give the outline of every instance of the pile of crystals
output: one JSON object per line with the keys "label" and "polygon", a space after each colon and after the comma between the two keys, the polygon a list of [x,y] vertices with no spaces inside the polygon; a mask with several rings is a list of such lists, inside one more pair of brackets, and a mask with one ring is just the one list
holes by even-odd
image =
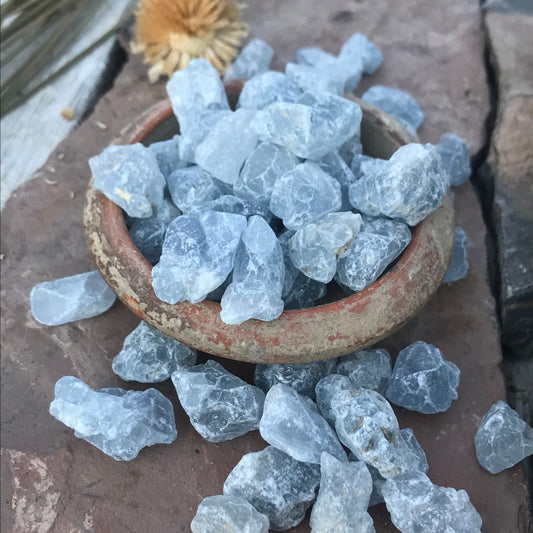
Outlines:
{"label": "pile of crystals", "polygon": [[[222,322],[236,325],[253,318],[270,322],[287,309],[311,307],[337,284],[349,294],[363,290],[379,278],[410,243],[411,229],[440,206],[450,185],[462,183],[470,174],[469,146],[455,135],[446,134],[436,146],[414,142],[400,148],[387,161],[363,155],[360,139],[361,107],[341,95],[354,91],[362,75],[374,73],[383,60],[380,50],[364,36],[356,33],[344,44],[338,57],[316,48],[302,48],[284,73],[269,70],[273,50],[258,38],[245,47],[226,78],[251,77],[243,86],[235,111],[231,110],[224,86],[216,70],[205,60],[192,60],[185,70],[175,72],[166,88],[180,126],[180,134],[147,147],[140,144],[109,147],[89,161],[95,186],[125,211],[133,242],[152,265],[152,284],[157,297],[171,304],[184,301],[220,300]],[[424,116],[415,100],[404,91],[375,85],[361,97],[391,114],[414,135]],[[446,282],[466,276],[466,250],[463,232],[458,237],[458,253]]]}

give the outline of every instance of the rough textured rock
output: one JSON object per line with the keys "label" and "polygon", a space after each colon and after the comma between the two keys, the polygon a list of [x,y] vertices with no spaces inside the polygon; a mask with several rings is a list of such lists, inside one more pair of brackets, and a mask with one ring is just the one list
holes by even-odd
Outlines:
{"label": "rough textured rock", "polygon": [[206,498],[202,501],[194,518],[191,524],[191,529],[193,533],[226,533],[230,532],[241,533],[268,533],[269,526],[269,522],[267,517],[256,510],[252,505],[242,498],[234,496],[217,495]]}
{"label": "rough textured rock", "polygon": [[233,63],[228,69],[224,75],[224,80],[243,79],[248,79],[258,74],[268,71],[274,52],[270,45],[260,39],[253,39],[245,45]]}
{"label": "rough textured rock", "polygon": [[321,379],[316,385],[315,390],[317,407],[318,407],[323,417],[334,427],[335,425],[335,416],[332,410],[332,401],[337,392],[344,390],[354,390],[355,388],[354,384],[348,376],[336,373],[334,374],[330,374]]}
{"label": "rough textured rock", "polygon": [[383,395],[392,372],[391,356],[386,349],[366,349],[341,357],[338,362],[336,372],[349,377],[353,384],[354,388],[362,388],[374,390]]}
{"label": "rough textured rock", "polygon": [[275,102],[284,102],[295,103],[300,99],[303,93],[300,89],[281,72],[274,71],[270,71],[255,76],[246,82],[240,95],[239,94],[238,107],[250,109],[262,109]]}
{"label": "rough textured rock", "polygon": [[283,451],[298,461],[309,463],[320,464],[322,452],[326,452],[341,461],[347,461],[346,455],[335,433],[324,418],[320,415],[316,404],[310,399],[297,393],[292,387],[281,383],[271,387],[266,396],[263,414],[259,426],[259,430],[263,439],[271,445]]}
{"label": "rough textured rock", "polygon": [[435,145],[440,156],[444,168],[448,174],[450,179],[450,185],[458,186],[465,182],[470,176],[471,172],[470,155],[470,148],[466,142],[455,134],[447,133],[440,138],[439,143]]}
{"label": "rough textured rock", "polygon": [[233,469],[224,483],[224,495],[239,496],[247,500],[261,513],[269,518],[271,530],[282,531],[301,523],[306,511],[316,498],[315,491],[320,481],[320,470],[317,466],[299,462],[283,452],[271,446],[261,451],[246,454]]}
{"label": "rough textured rock", "polygon": [[465,278],[468,272],[467,247],[467,237],[463,229],[456,226],[455,233],[454,250],[449,268],[443,281],[444,283],[453,282]]}
{"label": "rough textured rock", "polygon": [[135,219],[130,229],[130,235],[135,245],[148,262],[155,264],[159,261],[168,224],[162,220],[159,220],[154,216],[147,219]]}

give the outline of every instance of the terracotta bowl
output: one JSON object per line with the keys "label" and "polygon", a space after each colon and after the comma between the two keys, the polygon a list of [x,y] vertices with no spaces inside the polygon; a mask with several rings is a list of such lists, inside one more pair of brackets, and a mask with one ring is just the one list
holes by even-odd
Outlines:
{"label": "terracotta bowl", "polygon": [[[151,266],[132,242],[125,224],[122,210],[89,184],[84,214],[84,226],[89,249],[102,276],[126,306],[145,321],[165,334],[202,351],[227,358],[256,363],[299,363],[325,359],[346,354],[373,344],[400,328],[423,308],[441,284],[451,260],[454,238],[454,218],[451,199],[447,196],[442,206],[413,229],[411,242],[395,265],[376,282],[359,293],[308,309],[284,311],[279,318],[270,322],[251,320],[237,326],[224,324],[219,317],[220,304],[208,301],[193,304],[186,302],[170,305],[156,298],[151,285]],[[375,157],[387,158],[402,145],[416,140],[392,118],[371,105],[347,95],[363,109],[361,135],[365,153]],[[179,130],[169,101],[165,100],[151,107],[126,128],[114,144],[151,143],[169,138]],[[243,82],[233,82],[226,87],[230,103],[234,106]]]}

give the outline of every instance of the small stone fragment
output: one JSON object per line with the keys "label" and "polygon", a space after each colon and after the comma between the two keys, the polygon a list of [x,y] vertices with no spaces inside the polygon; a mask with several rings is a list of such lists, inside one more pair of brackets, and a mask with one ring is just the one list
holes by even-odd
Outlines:
{"label": "small stone fragment", "polygon": [[422,341],[418,341],[403,349],[398,355],[386,391],[386,398],[393,403],[407,409],[427,414],[431,414],[446,411],[450,406],[452,401],[458,397],[456,390],[460,379],[460,371],[455,364],[444,359],[441,351],[432,345]]}
{"label": "small stone fragment", "polygon": [[387,350],[381,348],[377,349],[368,349],[355,352],[339,358],[336,372],[349,377],[353,383],[355,388],[361,388],[373,390],[383,394],[387,386],[387,384],[392,372],[391,356]]}
{"label": "small stone fragment", "polygon": [[509,405],[502,401],[497,401],[483,417],[475,438],[476,454],[481,466],[494,475],[514,465],[533,454],[533,430]]}
{"label": "small stone fragment", "polygon": [[122,349],[114,359],[112,364],[113,372],[126,381],[136,381],[146,383],[154,383],[166,380],[180,367],[195,365],[197,354],[195,350],[165,335],[143,321],[126,337]]}
{"label": "small stone fragment", "polygon": [[[362,154],[362,144],[360,138],[360,132],[357,132],[353,137],[340,146],[338,150],[339,154],[347,165],[350,165],[353,161],[355,156]],[[356,173],[354,172],[358,169],[351,167],[352,172]]]}
{"label": "small stone fragment", "polygon": [[281,297],[284,278],[284,267],[282,251],[276,235],[265,220],[258,216],[251,216],[248,225],[241,238],[241,242],[236,252],[232,283],[228,287],[221,300],[221,309],[220,318],[227,324],[239,324],[252,318],[268,321],[275,319],[283,312],[283,301]]}
{"label": "small stone fragment", "polygon": [[258,74],[246,82],[239,97],[238,107],[257,110],[263,109],[273,103],[278,102],[286,102],[293,103],[298,101],[302,95],[302,91],[281,72],[273,71],[269,71],[262,74]]}
{"label": "small stone fragment", "polygon": [[303,520],[306,511],[311,505],[316,497],[315,491],[320,481],[320,469],[315,465],[300,462],[272,446],[268,446],[263,451],[245,454],[229,475],[224,484],[224,495],[243,497],[260,512],[268,517],[271,530],[278,531],[283,531],[297,525]]}
{"label": "small stone fragment", "polygon": [[355,386],[351,379],[347,376],[336,373],[334,374],[330,374],[321,379],[316,385],[315,389],[317,405],[322,416],[334,427],[335,425],[335,417],[331,407],[333,398],[339,391],[346,390],[354,390]]}
{"label": "small stone fragment", "polygon": [[278,177],[288,171],[292,170],[299,162],[298,158],[286,150],[271,143],[264,142],[259,144],[247,159],[234,185],[234,191],[237,196],[255,202],[268,205],[273,191],[274,185]]}
{"label": "small stone fragment", "polygon": [[224,116],[216,123],[196,149],[195,154],[195,162],[202,168],[208,171],[214,176],[225,183],[234,184],[239,175],[242,165],[255,148],[257,141],[257,135],[250,126],[251,122],[257,111],[241,108],[228,116]]}
{"label": "small stone fragment", "polygon": [[307,47],[299,49],[296,53],[296,59],[297,63],[304,65],[313,66],[317,65],[321,63],[335,63],[337,58],[334,55],[330,54],[319,48],[313,47]]}
{"label": "small stone fragment", "polygon": [[470,147],[463,139],[458,136],[451,133],[446,133],[440,139],[436,148],[441,157],[442,164],[449,176],[449,184],[457,187],[467,181],[471,174],[470,153]]}
{"label": "small stone fragment", "polygon": [[288,63],[286,67],[286,74],[287,78],[296,84],[303,92],[318,95],[325,93],[330,93],[342,96],[344,89],[345,76],[336,70],[332,71],[328,71],[317,67],[291,63]]}
{"label": "small stone fragment", "polygon": [[233,268],[235,254],[242,233],[246,227],[246,218],[240,215],[211,211],[196,215],[190,214],[179,216],[168,226],[160,261],[152,270],[152,284],[157,297],[166,302],[173,304],[187,300],[193,303],[201,302],[211,292],[224,282]]}
{"label": "small stone fragment", "polygon": [[424,145],[413,143],[400,147],[391,157],[383,172],[360,179],[350,186],[349,194],[352,205],[361,212],[370,216],[384,216],[402,221],[409,225],[414,226],[439,207],[443,202],[447,189],[448,177],[440,162],[440,158],[434,147],[428,144]]}
{"label": "small stone fragment", "polygon": [[180,158],[180,152],[179,147],[180,139],[180,135],[175,135],[172,139],[165,141],[153,143],[147,148],[155,155],[159,168],[165,179],[175,170],[187,166],[187,163]]}
{"label": "small stone fragment", "polygon": [[178,397],[183,408],[189,417],[192,425],[202,437],[211,442],[220,442],[233,439],[258,428],[263,409],[265,395],[259,388],[248,384],[226,370],[218,363],[209,359],[205,364],[191,367],[180,367],[172,375],[172,381],[176,389]]}
{"label": "small stone fragment", "polygon": [[196,207],[191,210],[191,213],[198,213],[208,211],[214,211],[238,214],[247,217],[258,215],[262,217],[268,222],[271,220],[272,216],[268,208],[264,205],[232,195],[223,195],[214,200],[209,201]]}
{"label": "small stone fragment", "polygon": [[268,108],[258,111],[251,123],[251,127],[257,134],[261,140],[275,143],[285,147],[298,157],[317,161],[336,149],[359,132],[362,113],[361,109],[356,103],[333,94],[326,94],[318,100],[307,94],[299,103],[291,103],[279,102],[271,104]]}
{"label": "small stone fragment", "polygon": [[162,202],[166,181],[160,170],[156,157],[150,150],[138,142],[137,144],[122,146],[115,145],[107,147],[102,153],[89,159],[89,165],[94,177],[94,187],[102,192],[112,201],[120,207],[131,217],[146,218],[152,216],[153,212]]}
{"label": "small stone fragment", "polygon": [[310,278],[323,283],[329,283],[333,278],[336,272],[338,259],[347,255],[361,225],[361,215],[350,212],[328,213],[317,222],[309,224],[298,230],[289,242],[289,253],[293,265]]}
{"label": "small stone fragment", "polygon": [[312,307],[316,301],[325,296],[327,291],[327,285],[324,283],[316,281],[308,277],[299,271],[288,293],[283,298],[285,305],[285,310],[298,309],[304,309]]}
{"label": "small stone fragment", "polygon": [[324,418],[319,413],[316,404],[309,398],[299,394],[291,387],[279,382],[268,391],[265,401],[263,415],[259,424],[259,430],[263,439],[270,444],[286,453],[298,461],[309,463],[320,464],[320,457],[323,452],[327,452],[342,461],[347,461],[346,455],[335,433]]}
{"label": "small stone fragment", "polygon": [[282,297],[286,303],[286,298],[292,290],[295,281],[301,273],[292,263],[289,253],[289,242],[295,232],[292,230],[285,229],[278,235],[278,239],[282,251],[285,269],[285,275],[282,293]]}
{"label": "small stone fragment", "polygon": [[185,132],[194,127],[202,111],[218,109],[229,110],[229,106],[224,86],[216,69],[207,61],[203,59],[192,59],[185,69],[176,71],[166,85],[166,90],[171,101],[173,110],[179,122],[181,131]]}
{"label": "small stone fragment", "polygon": [[177,434],[172,403],[156,389],[151,388],[141,392],[112,388],[94,391],[79,379],[71,376],[64,376],[55,384],[55,397],[50,406],[50,413],[61,422],[75,430],[75,436],[84,439],[115,459],[128,461],[134,459],[143,447],[161,443],[172,443],[176,438]]}
{"label": "small stone fragment", "polygon": [[342,203],[341,187],[337,181],[323,171],[317,164],[310,161],[306,161],[279,177],[275,183],[270,202],[270,209],[274,215],[282,219],[285,227],[294,231],[320,219],[325,215],[339,210]]}
{"label": "small stone fragment", "polygon": [[383,56],[380,50],[362,34],[356,33],[347,40],[342,47],[339,56],[339,61],[343,64],[349,65],[358,62],[362,62],[363,72],[367,74],[373,74],[383,62]]}
{"label": "small stone fragment", "polygon": [[268,71],[271,63],[274,52],[271,46],[261,39],[253,39],[243,48],[238,56],[226,72],[224,76],[225,81],[237,79],[248,79],[256,75]]}
{"label": "small stone fragment", "polygon": [[331,404],[331,411],[335,419],[335,428],[340,441],[352,451],[358,459],[378,469],[381,475],[386,478],[397,476],[406,471],[406,460],[404,456],[402,443],[397,420],[390,404],[378,393],[372,390],[361,389],[357,390],[340,390],[333,397]]}
{"label": "small stone fragment", "polygon": [[33,287],[30,298],[32,314],[36,320],[45,325],[54,326],[98,316],[108,310],[114,304],[116,297],[97,270],[85,273],[41,283]]}
{"label": "small stone fragment", "polygon": [[353,158],[350,167],[355,177],[355,181],[362,178],[371,177],[376,174],[378,174],[385,170],[388,163],[388,161],[384,159],[376,158],[361,154],[356,154]]}
{"label": "small stone fragment", "polygon": [[161,255],[163,243],[168,224],[161,220],[159,220],[154,216],[147,219],[136,219],[133,223],[129,232],[133,242],[149,263],[154,264],[158,262]]}
{"label": "small stone fragment", "polygon": [[411,239],[411,233],[407,225],[397,221],[384,219],[371,219],[365,216],[362,220],[361,228],[347,254],[338,261],[335,279],[344,286],[356,292],[361,291],[378,279],[385,270],[402,252],[407,246]]}
{"label": "small stone fragment", "polygon": [[403,533],[417,533],[424,531],[455,533],[481,533],[482,519],[470,502],[468,495],[464,490],[435,486],[423,472],[412,472],[397,477],[388,479],[384,485],[383,490],[386,506],[390,513],[393,524]]}
{"label": "small stone fragment", "polygon": [[192,533],[268,533],[269,527],[269,522],[267,517],[259,512],[249,503],[245,499],[235,496],[216,495],[204,499],[200,504],[196,514],[191,523],[191,527]]}
{"label": "small stone fragment", "polygon": [[342,202],[341,211],[351,211],[352,207],[349,198],[349,187],[356,181],[356,177],[350,168],[341,156],[338,150],[329,154],[317,163],[326,173],[338,181],[341,186]]}
{"label": "small stone fragment", "polygon": [[311,513],[310,522],[312,533],[375,533],[373,521],[367,511],[372,489],[372,479],[367,467],[363,462],[341,462],[324,451],[321,457],[321,478],[318,496]]}
{"label": "small stone fragment", "polygon": [[290,386],[300,394],[315,400],[315,388],[318,382],[324,377],[334,371],[337,361],[335,358],[328,360],[307,363],[287,364],[257,364],[255,369],[254,378],[254,383],[266,393],[275,385],[281,383]]}
{"label": "small stone fragment", "polygon": [[467,240],[466,235],[463,229],[459,227],[456,227],[455,232],[454,248],[451,262],[443,282],[446,283],[457,281],[465,278],[468,272],[468,268],[469,266],[467,258]]}
{"label": "small stone fragment", "polygon": [[168,225],[177,217],[181,215],[182,213],[174,204],[170,199],[164,198],[162,203],[156,210],[154,216],[146,220],[156,219],[164,222]]}
{"label": "small stone fragment", "polygon": [[394,118],[412,134],[416,136],[416,131],[423,121],[424,115],[420,107],[414,98],[409,94],[401,90],[383,86],[377,85],[367,90],[361,97],[361,99],[375,106],[389,114]]}

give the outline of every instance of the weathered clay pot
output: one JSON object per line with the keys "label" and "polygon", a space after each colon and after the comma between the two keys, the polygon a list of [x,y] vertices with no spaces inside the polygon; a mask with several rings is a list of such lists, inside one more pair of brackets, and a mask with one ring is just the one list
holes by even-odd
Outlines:
{"label": "weathered clay pot", "polygon": [[[89,248],[97,267],[107,282],[124,304],[141,318],[167,335],[202,351],[228,358],[257,363],[300,363],[340,356],[373,344],[399,328],[420,311],[440,286],[452,256],[454,237],[454,219],[451,199],[447,196],[442,206],[413,229],[411,243],[393,267],[376,282],[359,293],[308,309],[286,311],[276,320],[269,322],[250,320],[238,326],[226,325],[219,319],[220,305],[209,300],[194,304],[183,302],[173,305],[160,301],[154,294],[151,283],[151,266],[133,244],[125,224],[122,210],[89,184],[84,215],[84,227]],[[416,140],[389,116],[363,101],[347,96],[357,101],[363,111],[361,134],[365,153],[377,157],[388,158],[399,146]],[[150,108],[125,129],[115,144],[150,143],[168,138],[179,130],[169,101],[165,100]],[[230,103],[234,103],[242,86],[242,81],[226,85]]]}

